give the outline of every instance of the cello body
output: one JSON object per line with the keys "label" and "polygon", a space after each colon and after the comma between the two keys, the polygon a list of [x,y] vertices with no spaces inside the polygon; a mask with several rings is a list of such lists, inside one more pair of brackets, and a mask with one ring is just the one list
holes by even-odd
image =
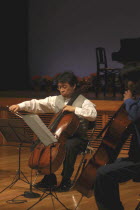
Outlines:
{"label": "cello body", "polygon": [[84,169],[82,171],[73,188],[88,198],[92,196],[93,194],[94,185],[96,177],[97,169],[103,165],[111,163],[115,161],[123,145],[129,136],[132,125],[132,121],[128,119],[128,115],[123,104],[113,117],[110,125],[105,132],[105,134],[99,147],[92,157],[88,162]]}
{"label": "cello body", "polygon": [[[54,134],[58,141],[59,142],[51,144],[47,146],[46,147],[43,143],[39,143],[31,154],[29,159],[28,164],[30,168],[38,170],[41,174],[48,174],[53,173],[58,170],[58,169],[61,165],[65,157],[65,145],[66,139],[72,136],[77,130],[79,126],[80,122],[78,117],[73,113],[68,112],[70,113],[63,114],[58,122],[57,121],[56,119],[60,116],[61,113],[56,114],[51,121],[50,125],[49,126],[50,131]],[[51,167],[50,165],[51,162]]]}

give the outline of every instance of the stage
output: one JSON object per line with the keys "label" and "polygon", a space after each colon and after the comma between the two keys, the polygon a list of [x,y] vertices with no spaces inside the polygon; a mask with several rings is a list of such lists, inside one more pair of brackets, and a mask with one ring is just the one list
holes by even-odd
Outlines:
{"label": "stage", "polygon": [[[0,209],[4,210],[11,209],[27,209],[40,199],[38,198],[27,198],[23,196],[25,191],[30,191],[31,170],[28,166],[28,160],[30,156],[30,143],[25,145],[28,146],[21,148],[21,170],[23,174],[21,173],[20,179],[10,188],[5,188],[10,185],[15,177],[16,173],[18,169],[18,143],[11,143],[6,140],[6,145],[12,144],[12,146],[4,146],[5,144],[0,146],[0,205]],[[104,98],[101,94],[97,101],[94,95],[88,94],[88,98],[94,103],[96,104],[96,108],[98,112],[97,124],[94,135],[96,136],[103,128],[108,121],[123,103],[121,99],[122,96],[119,93],[115,99],[110,94]],[[140,183],[131,181],[125,182],[127,183],[120,184],[120,189],[121,199],[126,210],[134,210],[138,203],[138,199],[140,198]],[[8,112],[6,106],[8,106],[21,102],[25,100],[30,100],[34,95],[30,92],[27,97],[27,93],[21,97],[21,92],[16,95],[4,95],[0,99],[0,119],[17,119],[14,114]],[[75,190],[68,191],[70,192],[56,193],[61,202],[69,209],[75,209],[81,197],[81,194]],[[84,197],[80,203],[77,209],[81,210],[90,209],[98,210],[95,201],[94,196],[93,196],[89,198]],[[33,209],[37,209],[41,210],[46,209],[52,210],[53,208],[54,210],[52,200],[50,195],[49,195],[35,206]],[[53,114],[51,113],[46,113],[40,116],[47,126]],[[127,156],[129,141],[128,141],[120,152],[119,156],[123,157]],[[62,209],[66,209],[54,198],[55,209],[61,210]],[[101,141],[99,140],[95,142],[92,138],[91,145],[96,151]],[[82,155],[79,155],[76,162],[75,167],[74,173],[72,179],[73,179],[79,164]],[[57,179],[59,184],[61,180],[61,175],[62,165],[56,173]],[[42,175],[38,175],[36,182],[40,181],[42,179]],[[33,192],[36,192],[42,195],[42,192],[33,188],[32,187]],[[33,169],[33,181],[36,175],[36,171]],[[42,95],[38,93],[37,98],[43,98],[43,92]],[[23,173],[29,182],[29,183],[23,181],[24,178]],[[87,159],[91,158],[93,154],[87,154]],[[29,132],[32,138],[34,137],[33,133]],[[0,142],[4,140],[2,136],[0,136],[1,140]],[[25,129],[29,130],[25,124]],[[89,136],[92,131],[89,131]]]}
{"label": "stage", "polygon": [[[12,188],[8,188],[4,191],[0,193],[0,209],[5,210],[13,209],[17,210],[22,209],[27,209],[36,202],[37,202],[39,198],[25,198],[23,195],[25,191],[30,191],[30,185],[19,179],[13,186]],[[1,146],[0,149],[0,191],[7,187],[13,180],[16,174],[16,170],[18,169],[18,147],[14,146],[9,147]],[[120,185],[121,199],[126,210],[134,210],[138,203],[139,196],[140,192],[140,183],[130,181],[127,182]],[[75,209],[81,197],[80,193],[74,190],[69,192],[57,193],[57,195],[60,200],[67,208],[71,209]],[[30,182],[31,176],[31,170],[28,166],[28,160],[30,156],[30,151],[29,147],[25,148],[22,148],[21,155],[21,170]],[[93,196],[89,198],[83,197],[83,198],[78,208],[76,208],[80,210],[91,209],[97,210],[95,200]],[[51,196],[48,196],[31,209],[45,210],[46,209],[52,210],[53,206]],[[54,200],[55,208],[58,210],[65,209],[57,200]],[[58,183],[61,181],[61,173],[62,167],[56,172]],[[74,177],[79,162],[82,155],[79,155],[76,163],[75,168],[74,174],[72,178]],[[33,192],[36,192],[42,195],[42,192],[33,188]],[[36,182],[40,181],[43,175],[39,175]],[[33,169],[33,180],[35,177],[35,172]],[[88,160],[91,156],[89,153],[87,156]],[[119,156],[125,156],[124,152]],[[15,198],[17,197],[14,202],[10,201]],[[23,203],[17,203],[20,201],[26,201]],[[21,179],[25,178],[21,174]]]}

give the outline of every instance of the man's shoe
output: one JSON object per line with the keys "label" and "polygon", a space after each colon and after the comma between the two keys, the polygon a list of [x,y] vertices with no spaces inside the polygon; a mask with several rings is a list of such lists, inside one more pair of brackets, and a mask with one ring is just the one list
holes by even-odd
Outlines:
{"label": "man's shoe", "polygon": [[44,188],[44,189],[48,188],[48,185],[44,183],[41,181],[37,183],[33,186],[36,188]]}
{"label": "man's shoe", "polygon": [[71,181],[69,178],[68,180],[64,181],[62,180],[59,186],[55,188],[54,189],[55,192],[66,192],[70,190],[71,186],[72,186]]}
{"label": "man's shoe", "polygon": [[48,189],[53,188],[57,185],[57,181],[56,176],[55,174],[50,174],[52,175],[45,175],[43,179],[39,182],[34,185],[35,188],[43,188]]}

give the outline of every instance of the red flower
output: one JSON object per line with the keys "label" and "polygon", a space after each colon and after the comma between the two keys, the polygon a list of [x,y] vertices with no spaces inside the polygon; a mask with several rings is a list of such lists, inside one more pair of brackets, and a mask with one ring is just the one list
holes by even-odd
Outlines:
{"label": "red flower", "polygon": [[32,77],[32,80],[40,80],[41,78],[41,76],[37,75],[36,75]]}

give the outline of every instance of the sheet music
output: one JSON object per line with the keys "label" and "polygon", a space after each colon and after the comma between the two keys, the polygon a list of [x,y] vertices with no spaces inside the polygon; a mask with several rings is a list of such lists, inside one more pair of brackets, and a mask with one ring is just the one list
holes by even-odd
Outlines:
{"label": "sheet music", "polygon": [[44,123],[38,115],[34,114],[30,114],[26,115],[23,115],[21,116],[26,123],[34,132],[38,137],[42,143],[46,146],[50,145],[49,144],[57,142],[57,140],[51,132]]}

